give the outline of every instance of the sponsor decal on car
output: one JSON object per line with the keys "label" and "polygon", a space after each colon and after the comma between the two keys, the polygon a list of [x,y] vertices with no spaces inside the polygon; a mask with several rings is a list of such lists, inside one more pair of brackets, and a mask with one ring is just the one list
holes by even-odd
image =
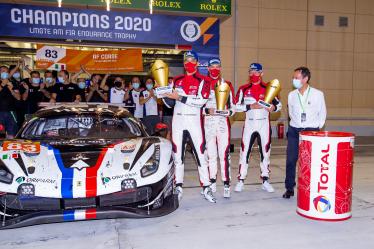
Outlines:
{"label": "sponsor decal on car", "polygon": [[124,153],[131,153],[135,151],[136,145],[137,144],[125,144],[121,146],[121,152]]}
{"label": "sponsor decal on car", "polygon": [[25,177],[21,176],[21,177],[16,178],[16,182],[19,184],[23,183],[25,181]]}
{"label": "sponsor decal on car", "polygon": [[111,176],[112,181],[113,180],[122,179],[126,179],[135,177],[137,174],[137,172],[133,172],[131,173],[130,173],[118,175]]}
{"label": "sponsor decal on car", "polygon": [[109,183],[111,179],[108,177],[102,177],[102,180],[103,184]]}
{"label": "sponsor decal on car", "polygon": [[45,178],[27,178],[26,182],[29,183],[48,183],[52,184],[56,182],[56,180]]}
{"label": "sponsor decal on car", "polygon": [[2,147],[3,151],[24,152],[26,155],[30,155],[30,156],[34,155],[38,155],[40,152],[40,142],[30,142],[10,141],[4,141],[4,142]]}
{"label": "sponsor decal on car", "polygon": [[101,178],[103,183],[104,184],[108,183],[112,180],[124,179],[133,178],[136,176],[137,176],[137,172],[132,172],[132,173],[117,175],[112,176],[108,177],[103,177]]}
{"label": "sponsor decal on car", "polygon": [[68,145],[75,144],[92,144],[96,145],[99,144],[99,145],[104,144],[104,146],[107,142],[107,141],[100,139],[96,140],[76,140],[58,141],[50,141],[49,144],[52,145]]}

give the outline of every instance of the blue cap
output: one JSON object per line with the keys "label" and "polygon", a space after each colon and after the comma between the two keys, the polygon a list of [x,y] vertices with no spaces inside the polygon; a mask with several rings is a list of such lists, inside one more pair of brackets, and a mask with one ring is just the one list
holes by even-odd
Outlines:
{"label": "blue cap", "polygon": [[190,57],[196,59],[194,60],[198,61],[198,55],[195,51],[191,50],[186,52],[185,51],[184,57],[184,61],[188,58]]}
{"label": "blue cap", "polygon": [[215,64],[221,65],[221,60],[218,58],[210,58],[208,62],[208,66],[211,66]]}
{"label": "blue cap", "polygon": [[263,68],[261,64],[257,63],[252,63],[249,68],[249,71],[253,70],[256,71],[262,71]]}

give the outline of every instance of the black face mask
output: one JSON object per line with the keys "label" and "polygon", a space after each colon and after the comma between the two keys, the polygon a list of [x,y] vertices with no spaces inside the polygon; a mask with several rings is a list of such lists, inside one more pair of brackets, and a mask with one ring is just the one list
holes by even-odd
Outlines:
{"label": "black face mask", "polygon": [[118,81],[115,81],[114,83],[115,87],[120,88],[122,87],[122,82]]}

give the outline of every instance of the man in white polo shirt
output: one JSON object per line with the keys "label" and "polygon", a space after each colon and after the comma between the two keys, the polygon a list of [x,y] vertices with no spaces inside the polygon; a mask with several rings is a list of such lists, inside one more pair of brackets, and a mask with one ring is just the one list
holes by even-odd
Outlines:
{"label": "man in white polo shirt", "polygon": [[158,111],[157,98],[154,92],[154,83],[152,78],[148,78],[145,83],[146,87],[146,89],[140,92],[139,103],[144,106],[143,107],[143,122],[145,126],[148,133],[148,134],[153,135],[155,131],[155,128],[156,124],[160,122],[159,116],[158,115]]}
{"label": "man in white polo shirt", "polygon": [[294,195],[296,164],[298,159],[299,141],[299,133],[302,131],[315,131],[319,130],[324,126],[326,118],[326,109],[324,95],[321,91],[314,88],[309,85],[309,81],[311,77],[311,74],[309,69],[305,67],[299,67],[294,70],[293,80],[292,83],[295,89],[288,94],[288,109],[290,121],[287,136],[288,140],[287,149],[286,172],[285,186],[286,190],[282,197],[287,199]]}
{"label": "man in white polo shirt", "polygon": [[140,87],[141,85],[139,77],[135,76],[134,76],[131,81],[131,85],[132,89],[130,90],[129,91],[129,99],[126,101],[125,101],[128,106],[133,105],[136,107],[134,108],[129,108],[129,110],[134,116],[135,117],[141,120],[143,119],[143,106],[144,105],[140,104],[139,98],[140,100],[140,94],[143,89]]}

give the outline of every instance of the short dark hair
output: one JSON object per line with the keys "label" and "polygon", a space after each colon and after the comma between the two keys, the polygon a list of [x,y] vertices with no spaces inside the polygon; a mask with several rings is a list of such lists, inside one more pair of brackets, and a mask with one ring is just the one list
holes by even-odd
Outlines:
{"label": "short dark hair", "polygon": [[62,70],[59,72],[63,72],[67,77],[68,79],[69,77],[69,72],[66,70]]}
{"label": "short dark hair", "polygon": [[10,65],[9,67],[9,71],[12,71],[15,67],[16,69],[16,65]]}
{"label": "short dark hair", "polygon": [[33,74],[37,74],[40,78],[40,74],[39,71],[34,71],[36,70],[30,72],[30,76],[32,76]]}
{"label": "short dark hair", "polygon": [[300,71],[303,77],[303,78],[308,77],[307,83],[309,83],[309,82],[311,78],[311,74],[310,70],[306,67],[299,67],[294,70],[295,72]]}
{"label": "short dark hair", "polygon": [[101,75],[99,74],[92,74],[91,76],[91,80],[93,80],[93,78],[97,77],[95,76],[100,76],[101,78]]}
{"label": "short dark hair", "polygon": [[131,78],[131,82],[136,79],[140,80],[138,81],[141,82],[139,77],[138,76],[134,76]]}

